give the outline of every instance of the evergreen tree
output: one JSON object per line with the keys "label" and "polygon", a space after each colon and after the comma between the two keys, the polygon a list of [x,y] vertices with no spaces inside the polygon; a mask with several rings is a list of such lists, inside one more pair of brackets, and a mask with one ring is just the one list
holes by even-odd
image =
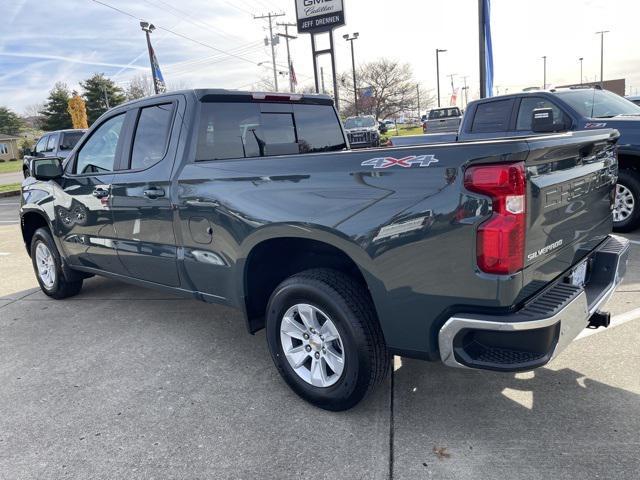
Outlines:
{"label": "evergreen tree", "polygon": [[122,89],[116,85],[113,81],[105,77],[104,74],[95,74],[80,84],[84,90],[83,96],[86,103],[86,108],[89,126],[94,123],[108,108],[112,108],[124,102],[126,98]]}
{"label": "evergreen tree", "polygon": [[66,84],[58,81],[50,92],[44,108],[41,112],[44,117],[44,123],[43,128],[49,131],[72,128],[72,122],[71,117],[68,111],[68,102],[70,98],[70,93]]}
{"label": "evergreen tree", "polygon": [[8,135],[17,135],[20,130],[24,125],[23,121],[19,116],[9,109],[5,107],[0,107],[0,133]]}

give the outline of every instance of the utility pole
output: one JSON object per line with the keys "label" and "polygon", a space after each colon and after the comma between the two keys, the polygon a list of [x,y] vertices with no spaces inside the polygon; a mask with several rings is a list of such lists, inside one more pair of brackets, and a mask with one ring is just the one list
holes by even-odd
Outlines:
{"label": "utility pole", "polygon": [[360,33],[356,32],[352,35],[346,34],[342,37],[351,43],[352,68],[353,76],[354,103],[356,117],[358,114],[358,100],[356,78],[355,56],[354,49],[354,41],[358,39]]}
{"label": "utility pole", "polygon": [[468,102],[468,91],[467,80],[468,76],[463,76],[463,80],[464,84],[463,89],[465,97],[465,109]]}
{"label": "utility pole", "polygon": [[583,57],[579,57],[580,67],[580,85],[584,84],[583,83],[583,62],[584,58]]}
{"label": "utility pole", "polygon": [[546,89],[547,81],[547,56],[544,56],[540,58],[544,59],[543,60],[543,90]]}
{"label": "utility pole", "polygon": [[601,88],[603,86],[604,78],[603,71],[604,73],[604,66],[603,68],[604,62],[604,35],[610,31],[600,31],[595,33],[601,35],[601,56],[600,77],[600,84]]}
{"label": "utility pole", "polygon": [[436,61],[437,83],[437,93],[438,107],[442,106],[441,105],[440,86],[439,60],[439,54],[448,51],[445,49],[436,49]]}
{"label": "utility pole", "polygon": [[419,119],[421,118],[421,114],[420,113],[421,109],[420,102],[420,85],[418,84],[416,84],[417,98],[417,103],[418,115],[417,115]]}
{"label": "utility pole", "polygon": [[279,33],[277,35],[285,39],[286,43],[287,56],[289,75],[290,92],[295,92],[295,86],[293,81],[292,70],[292,64],[289,44],[289,40],[293,40],[297,39],[297,36],[289,35],[288,30],[289,27],[296,27],[298,24],[286,23],[277,23],[278,26],[284,26],[285,30],[285,34]]}
{"label": "utility pole", "polygon": [[273,18],[284,16],[286,14],[282,13],[278,14],[269,12],[267,15],[257,16],[254,15],[254,19],[269,19],[269,42],[271,46],[272,57],[273,71],[274,81],[275,87],[275,91],[278,92],[278,80],[276,64],[276,59],[274,42],[273,27]]}
{"label": "utility pole", "polygon": [[110,105],[107,93],[106,85],[105,84],[101,84],[100,89],[102,90],[105,102],[106,109],[108,110],[110,109]]}

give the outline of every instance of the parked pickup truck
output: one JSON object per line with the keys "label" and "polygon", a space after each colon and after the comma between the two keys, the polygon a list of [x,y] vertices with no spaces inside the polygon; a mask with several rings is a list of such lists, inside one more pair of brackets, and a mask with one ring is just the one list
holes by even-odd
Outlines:
{"label": "parked pickup truck", "polygon": [[350,146],[352,149],[361,148],[380,147],[380,133],[378,121],[372,115],[362,115],[364,116],[350,117],[346,119],[344,126]]}
{"label": "parked pickup truck", "polygon": [[[390,140],[394,146],[402,146],[477,140],[491,138],[529,136],[535,133],[531,127],[532,111],[537,108],[551,108],[553,112],[553,123],[548,130],[557,132],[612,128],[617,129],[621,135],[618,144],[619,165],[620,169],[614,213],[614,231],[628,232],[640,227],[640,107],[614,93],[596,88],[575,88],[525,92],[479,100],[469,104],[458,133],[448,134],[432,134],[401,137],[394,137]],[[550,132],[537,132],[546,134]]]}
{"label": "parked pickup truck", "polygon": [[457,132],[462,118],[462,111],[457,107],[448,107],[444,108],[440,108],[432,109],[422,121],[423,132],[425,133]]}
{"label": "parked pickup truck", "polygon": [[615,130],[601,130],[457,144],[351,151],[330,97],[311,95],[249,93],[223,90],[193,90],[160,95],[120,105],[98,119],[63,164],[50,159],[32,159],[32,176],[23,182],[20,212],[22,233],[39,284],[46,295],[59,300],[79,293],[84,279],[95,274],[241,309],[250,334],[266,327],[268,346],[278,371],[297,395],[329,411],[350,408],[387,375],[392,354],[443,362],[448,366],[514,372],[543,366],[562,351],[584,327],[606,325],[609,316],[600,310],[625,273],[629,244],[611,234],[613,193],[617,170]]}
{"label": "parked pickup truck", "polygon": [[81,129],[69,129],[50,132],[43,135],[36,143],[33,149],[25,151],[23,163],[23,173],[25,178],[30,177],[29,164],[32,158],[66,158],[76,144],[87,130]]}

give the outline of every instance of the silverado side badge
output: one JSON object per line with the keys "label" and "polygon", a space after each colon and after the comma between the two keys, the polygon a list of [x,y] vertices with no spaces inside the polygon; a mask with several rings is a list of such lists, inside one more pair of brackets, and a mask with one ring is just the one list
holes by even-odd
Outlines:
{"label": "silverado side badge", "polygon": [[361,166],[372,166],[376,169],[385,169],[394,166],[399,166],[405,168],[410,168],[414,166],[423,167],[428,167],[432,164],[440,162],[434,155],[421,155],[417,156],[413,155],[397,159],[393,157],[379,157],[361,162]]}

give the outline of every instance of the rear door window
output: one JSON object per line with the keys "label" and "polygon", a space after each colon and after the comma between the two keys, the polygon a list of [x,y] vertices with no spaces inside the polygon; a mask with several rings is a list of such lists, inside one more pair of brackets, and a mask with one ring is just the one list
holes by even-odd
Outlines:
{"label": "rear door window", "polygon": [[164,158],[168,143],[173,115],[173,104],[164,104],[141,108],[135,132],[131,157],[130,169],[145,169],[157,163]]}
{"label": "rear door window", "polygon": [[474,133],[495,133],[507,131],[511,116],[513,105],[513,99],[506,99],[504,100],[499,100],[482,103],[477,106],[471,130]]}

